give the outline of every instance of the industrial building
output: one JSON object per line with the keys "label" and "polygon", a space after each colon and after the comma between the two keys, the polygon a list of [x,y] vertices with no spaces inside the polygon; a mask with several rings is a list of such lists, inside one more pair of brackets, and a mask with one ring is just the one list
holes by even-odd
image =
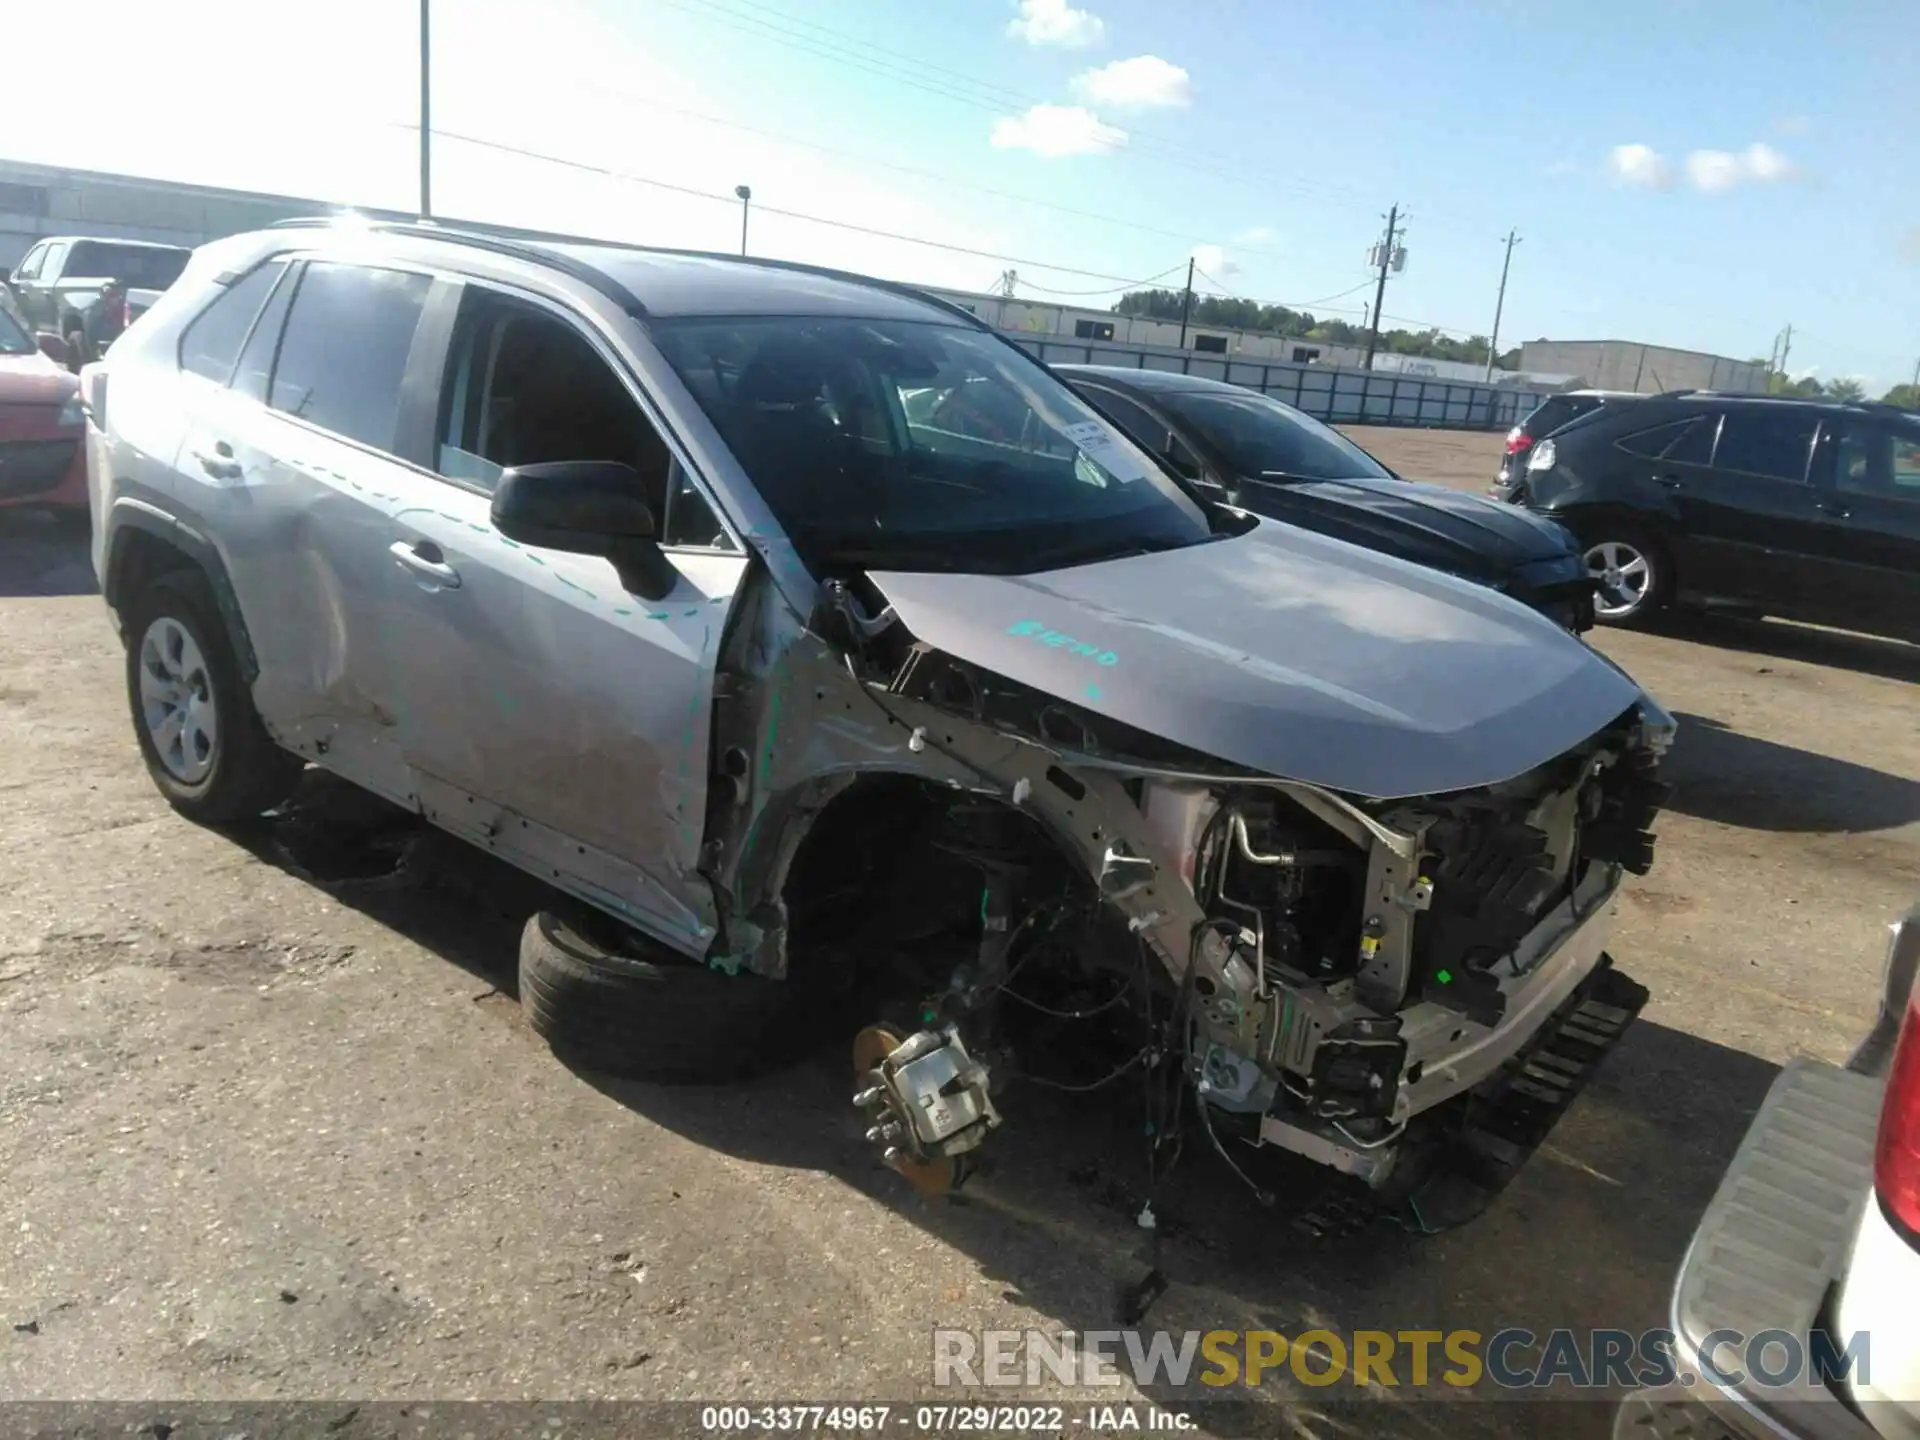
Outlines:
{"label": "industrial building", "polygon": [[0,160],[0,267],[10,270],[39,239],[52,235],[83,235],[129,239],[193,247],[224,236],[259,228],[286,218],[323,213],[334,207],[323,202]]}
{"label": "industrial building", "polygon": [[1362,366],[1366,359],[1362,348],[1274,334],[1188,324],[1183,347],[1179,322],[1007,296],[928,287],[928,292],[965,308],[1000,329],[1022,335],[1184,349],[1196,352],[1306,364]]}
{"label": "industrial building", "polygon": [[1769,378],[1765,362],[1742,361],[1701,352],[1615,340],[1587,341],[1550,341],[1545,339],[1522,344],[1522,372],[1577,377],[1571,388],[1590,388],[1650,394],[1679,389],[1705,389],[1743,393],[1764,393]]}

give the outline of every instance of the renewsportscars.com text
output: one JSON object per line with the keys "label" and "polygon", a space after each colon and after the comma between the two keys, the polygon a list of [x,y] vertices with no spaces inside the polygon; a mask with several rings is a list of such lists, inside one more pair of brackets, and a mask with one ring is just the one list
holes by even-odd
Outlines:
{"label": "renewsportscars.com text", "polygon": [[1556,1329],[1542,1335],[1510,1326],[1487,1333],[1474,1330],[1306,1330],[1291,1336],[1279,1331],[1071,1331],[934,1329],[932,1337],[932,1376],[935,1386],[1133,1385],[1247,1387],[1286,1377],[1300,1384],[1469,1389],[1483,1385],[1505,1390],[1654,1388],[1674,1384],[1790,1386],[1806,1381],[1870,1383],[1870,1335],[1861,1331],[1842,1339],[1822,1330],[1800,1333],[1777,1329],[1755,1332],[1717,1331],[1706,1338],[1697,1366],[1681,1364],[1672,1330]]}

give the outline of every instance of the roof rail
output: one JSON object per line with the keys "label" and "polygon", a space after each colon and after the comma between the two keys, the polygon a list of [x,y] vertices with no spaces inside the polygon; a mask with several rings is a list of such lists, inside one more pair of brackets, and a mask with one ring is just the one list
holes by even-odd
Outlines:
{"label": "roof rail", "polygon": [[269,228],[340,228],[351,225],[392,233],[469,245],[548,266],[588,284],[638,318],[646,318],[645,306],[626,288],[602,270],[548,248],[555,245],[577,245],[635,253],[719,261],[830,278],[889,292],[943,310],[979,329],[993,331],[993,327],[965,307],[910,285],[801,262],[552,234],[518,238],[458,224],[367,218],[314,217],[276,221]]}
{"label": "roof rail", "polygon": [[332,229],[363,228],[410,237],[443,240],[553,268],[587,285],[636,316],[643,318],[646,312],[640,301],[626,288],[603,271],[534,244],[483,231],[417,221],[399,221],[370,217],[365,218],[317,217],[274,221],[270,229]]}

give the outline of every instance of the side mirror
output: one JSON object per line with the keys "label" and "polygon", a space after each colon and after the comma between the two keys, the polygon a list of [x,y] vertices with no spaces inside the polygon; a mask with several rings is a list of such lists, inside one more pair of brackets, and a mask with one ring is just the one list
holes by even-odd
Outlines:
{"label": "side mirror", "polygon": [[51,332],[41,331],[35,334],[36,345],[42,355],[58,364],[69,365],[71,357],[70,349],[63,337]]}
{"label": "side mirror", "polygon": [[673,588],[679,576],[656,543],[656,504],[639,472],[623,463],[600,461],[562,461],[508,468],[499,478],[491,502],[491,521],[500,534],[523,544],[608,558],[628,591],[648,599],[663,599]]}

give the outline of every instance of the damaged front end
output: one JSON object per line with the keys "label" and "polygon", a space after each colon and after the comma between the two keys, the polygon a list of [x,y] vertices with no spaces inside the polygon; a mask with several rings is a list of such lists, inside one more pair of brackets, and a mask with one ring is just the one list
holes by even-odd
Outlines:
{"label": "damaged front end", "polygon": [[[1024,1082],[1085,1092],[1139,1070],[1163,1077],[1147,1132],[1174,1141],[1186,1116],[1257,1192],[1269,1190],[1262,1150],[1285,1151],[1341,1173],[1377,1207],[1425,1197],[1424,1224],[1461,1217],[1461,1185],[1484,1199],[1531,1151],[1645,997],[1603,954],[1606,913],[1624,875],[1650,866],[1652,822],[1667,792],[1655,773],[1674,726],[1656,704],[1581,643],[1546,626],[1504,659],[1538,663],[1528,696],[1546,734],[1510,735],[1497,765],[1463,757],[1459,729],[1417,755],[1416,715],[1390,711],[1356,683],[1304,682],[1231,637],[1129,627],[1113,607],[1084,603],[1070,630],[983,605],[965,612],[1007,643],[983,646],[928,589],[977,577],[859,576],[828,584],[781,696],[800,696],[813,759],[787,754],[788,787],[751,784],[769,701],[719,711],[740,782],[709,818],[710,865],[732,962],[769,972],[824,949],[872,966],[891,1002],[858,1043],[856,1107],[885,1160],[924,1190],[957,1184],[1001,1120],[996,1101]],[[1121,665],[1154,643],[1188,672],[1192,724],[1140,725]],[[1326,782],[1379,748],[1391,786],[1421,766],[1452,779],[1478,762],[1487,780],[1422,794]],[[1261,724],[1224,731],[1209,704],[1249,713],[1246,671],[1274,693]],[[762,636],[758,673],[777,669]]]}

